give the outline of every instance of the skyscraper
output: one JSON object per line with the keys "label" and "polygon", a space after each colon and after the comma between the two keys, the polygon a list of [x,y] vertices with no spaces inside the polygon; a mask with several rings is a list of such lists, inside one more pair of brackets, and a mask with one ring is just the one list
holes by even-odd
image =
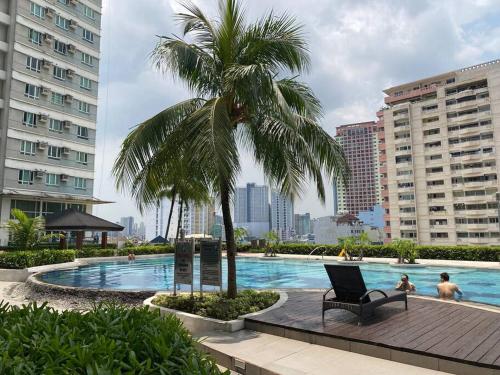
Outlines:
{"label": "skyscraper", "polygon": [[385,233],[392,238],[410,238],[423,245],[488,244],[500,244],[498,189],[498,166],[500,145],[500,59],[469,67],[393,87],[384,91],[386,105],[383,115],[387,164],[387,183],[391,233]]}
{"label": "skyscraper", "polygon": [[379,156],[378,139],[376,129],[376,122],[367,122],[344,125],[337,127],[336,139],[343,147],[347,161],[351,170],[351,176],[347,186],[339,181],[334,184],[334,214],[340,213],[349,213],[353,215],[357,215],[359,211],[368,210],[372,209],[374,205],[381,202],[381,195],[379,173]]}
{"label": "skyscraper", "polygon": [[131,217],[124,217],[120,218],[120,225],[124,227],[122,234],[125,236],[131,236],[135,234],[134,225],[134,218],[130,216]]}
{"label": "skyscraper", "polygon": [[[9,217],[11,208],[19,208],[31,216],[52,214],[72,207],[90,213],[92,204],[100,203],[93,197],[96,121],[100,43],[101,0],[86,1],[70,0],[47,1],[37,0],[2,0],[0,4],[0,186],[0,222],[5,222]],[[0,244],[5,245],[8,239],[7,232],[3,229],[0,233]]]}
{"label": "skyscraper", "polygon": [[277,233],[280,240],[284,241],[293,237],[294,233],[294,209],[292,200],[288,197],[281,194],[279,191],[273,190],[271,196],[271,229]]}
{"label": "skyscraper", "polygon": [[195,204],[191,202],[187,204],[183,210],[182,225],[185,235],[201,234],[212,235],[214,229],[216,212],[214,202],[206,204]]}
{"label": "skyscraper", "polygon": [[246,229],[250,238],[262,238],[264,234],[269,231],[270,227],[269,187],[265,186],[260,186],[253,183],[248,183],[246,187],[240,187],[236,189],[234,201],[234,223],[235,227],[242,227]]}
{"label": "skyscraper", "polygon": [[310,213],[307,213],[303,214],[295,214],[294,217],[294,227],[295,235],[300,236],[306,235],[310,233],[312,233],[311,228],[311,222]]}

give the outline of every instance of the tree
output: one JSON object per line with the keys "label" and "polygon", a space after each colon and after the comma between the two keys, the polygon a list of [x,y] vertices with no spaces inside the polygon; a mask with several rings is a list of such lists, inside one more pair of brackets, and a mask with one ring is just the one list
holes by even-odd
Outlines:
{"label": "tree", "polygon": [[48,239],[61,236],[59,235],[45,234],[45,219],[41,216],[30,218],[21,210],[15,208],[11,210],[11,216],[14,218],[9,220],[6,224],[12,241],[18,250],[25,250],[32,249],[41,242]]}
{"label": "tree", "polygon": [[398,263],[407,263],[414,264],[416,259],[418,256],[418,250],[416,246],[415,242],[409,239],[404,239],[396,238],[391,241],[391,246],[395,248],[395,249],[398,254]]}
{"label": "tree", "polygon": [[360,262],[363,258],[364,256],[364,247],[370,244],[371,241],[367,232],[363,231],[358,237],[357,241],[359,246],[360,246],[360,253],[359,258]]}
{"label": "tree", "polygon": [[247,238],[248,233],[246,229],[242,227],[238,227],[234,229],[234,234],[236,241],[241,242],[246,236]]}
{"label": "tree", "polygon": [[352,236],[347,236],[349,237],[339,237],[338,240],[343,249],[344,259],[346,261],[353,261],[354,259],[352,254],[352,250],[354,246],[355,246],[357,241],[356,237]]}
{"label": "tree", "polygon": [[273,245],[277,245],[279,241],[279,237],[277,233],[273,230],[266,232],[263,237],[267,240],[267,249],[265,253],[265,256],[276,256],[276,251],[275,246],[270,246]]}
{"label": "tree", "polygon": [[227,245],[228,281],[228,297],[236,297],[236,244],[230,206],[240,168],[239,148],[243,148],[252,153],[256,163],[262,167],[269,182],[284,194],[292,197],[300,194],[310,181],[314,184],[320,199],[324,202],[325,194],[323,175],[330,179],[339,178],[346,180],[349,172],[344,154],[340,145],[322,129],[318,122],[322,113],[321,104],[309,87],[296,79],[310,67],[310,59],[302,28],[293,17],[271,13],[255,22],[248,24],[237,0],[220,0],[217,20],[211,20],[192,2],[183,3],[184,11],[176,16],[182,27],[183,36],[162,36],[151,56],[156,68],[162,72],[167,72],[186,84],[195,97],[173,105],[136,127],[124,142],[116,166],[121,173],[117,174],[118,179],[129,174],[137,175],[144,164],[150,159],[162,161],[166,168],[179,154],[179,149],[190,159],[189,164],[206,172],[211,190],[220,198]]}

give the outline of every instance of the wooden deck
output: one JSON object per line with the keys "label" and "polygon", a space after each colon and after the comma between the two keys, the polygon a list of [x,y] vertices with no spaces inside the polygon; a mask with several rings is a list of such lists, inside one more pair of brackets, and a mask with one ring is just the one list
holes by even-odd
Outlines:
{"label": "wooden deck", "polygon": [[[409,311],[404,311],[404,302],[395,302],[378,308],[375,316],[359,327],[356,315],[342,310],[330,310],[326,312],[324,325],[321,319],[321,310],[322,292],[288,292],[288,300],[284,305],[261,315],[246,319],[246,328],[285,336],[304,341],[342,348],[353,351],[353,346],[362,347],[366,354],[374,353],[374,355],[412,364],[420,364],[424,355],[430,365],[424,367],[434,368],[446,371],[440,361],[456,366],[461,364],[470,369],[466,371],[457,371],[456,373],[474,373],[473,369],[480,367],[487,374],[500,372],[500,314],[467,306],[409,297]],[[334,340],[329,345],[327,338]]]}

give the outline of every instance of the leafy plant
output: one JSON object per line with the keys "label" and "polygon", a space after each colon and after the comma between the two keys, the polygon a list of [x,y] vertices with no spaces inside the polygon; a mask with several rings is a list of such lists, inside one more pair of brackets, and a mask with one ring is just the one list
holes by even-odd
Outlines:
{"label": "leafy plant", "polygon": [[85,374],[89,375],[108,374],[172,374],[189,375],[194,374],[209,375],[222,373],[211,358],[196,349],[195,342],[179,320],[172,315],[162,316],[145,308],[134,308],[130,309],[114,304],[99,304],[86,313],[71,311],[58,312],[44,305],[31,304],[21,307],[10,306],[0,302],[0,374]]}
{"label": "leafy plant", "polygon": [[7,221],[6,226],[13,243],[16,248],[25,250],[32,249],[42,242],[52,238],[59,238],[63,235],[55,234],[45,234],[45,219],[41,216],[30,218],[20,209],[15,208],[11,210],[11,216],[14,218]]}
{"label": "leafy plant", "polygon": [[153,304],[168,308],[182,311],[206,317],[223,320],[230,320],[237,319],[239,316],[259,311],[271,306],[279,300],[279,293],[267,291],[242,290],[235,299],[228,298],[227,294],[213,293],[205,293],[202,298],[199,294],[195,294],[192,298],[190,294],[185,294],[176,296],[164,295],[159,295],[153,300]]}
{"label": "leafy plant", "polygon": [[264,234],[264,238],[266,239],[267,245],[266,249],[265,256],[272,256],[270,257],[276,256],[276,253],[274,245],[278,244],[279,242],[279,238],[278,234],[274,231],[269,231]]}
{"label": "leafy plant", "polygon": [[134,187],[135,178],[150,165],[163,166],[157,170],[168,170],[178,160],[186,160],[189,167],[205,173],[208,186],[220,199],[227,245],[228,275],[228,297],[236,298],[236,244],[231,213],[231,203],[238,175],[241,170],[239,149],[243,147],[250,151],[272,185],[278,187],[282,193],[292,196],[299,194],[308,183],[313,183],[321,200],[326,199],[323,175],[332,180],[336,178],[347,180],[349,169],[342,148],[319,124],[322,113],[321,104],[309,87],[296,78],[310,67],[310,59],[302,28],[293,17],[271,13],[254,23],[248,23],[238,0],[220,0],[217,20],[211,20],[193,2],[183,2],[184,11],[176,16],[182,27],[183,37],[162,36],[152,54],[152,59],[159,71],[168,72],[186,84],[194,97],[170,107],[135,127],[125,140],[113,170],[119,186]]}
{"label": "leafy plant", "polygon": [[351,261],[355,260],[354,258],[352,249],[356,244],[356,238],[353,236],[349,236],[347,237],[342,237],[338,239],[340,245],[343,251],[344,256],[344,260],[349,261],[347,260]]}
{"label": "leafy plant", "polygon": [[414,241],[407,239],[401,239],[397,238],[392,241],[392,245],[396,250],[398,254],[398,263],[407,263],[414,264],[416,259],[418,256],[418,250]]}
{"label": "leafy plant", "polygon": [[247,237],[248,233],[246,229],[242,227],[238,227],[234,229],[234,235],[237,242],[240,242]]}
{"label": "leafy plant", "polygon": [[74,250],[38,250],[32,251],[21,251],[0,253],[0,268],[9,269],[20,269],[45,265],[62,263],[74,261],[76,253]]}

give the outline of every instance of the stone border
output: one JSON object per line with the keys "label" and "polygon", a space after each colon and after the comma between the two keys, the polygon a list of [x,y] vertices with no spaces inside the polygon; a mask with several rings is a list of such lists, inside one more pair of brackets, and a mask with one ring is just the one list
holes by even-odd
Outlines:
{"label": "stone border", "polygon": [[193,334],[199,334],[203,332],[216,331],[235,332],[245,328],[245,318],[251,318],[275,309],[279,308],[287,301],[288,297],[286,292],[278,290],[280,297],[276,303],[266,309],[256,312],[243,315],[233,320],[227,321],[205,317],[181,311],[158,306],[153,304],[152,301],[158,294],[147,299],[142,303],[152,310],[159,310],[161,315],[169,314],[173,314],[182,321],[185,327]]}
{"label": "stone border", "polygon": [[399,268],[397,267],[406,268],[423,268],[428,267],[427,265],[419,263],[412,263],[414,264],[406,263],[389,263],[389,266]]}
{"label": "stone border", "polygon": [[9,282],[25,282],[31,274],[28,269],[0,269],[0,281]]}

